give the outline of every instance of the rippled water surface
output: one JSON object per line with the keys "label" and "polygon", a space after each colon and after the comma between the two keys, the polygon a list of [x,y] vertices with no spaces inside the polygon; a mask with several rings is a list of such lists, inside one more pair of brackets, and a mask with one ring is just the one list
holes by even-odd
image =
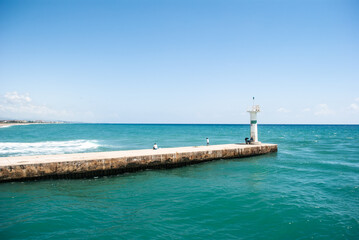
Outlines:
{"label": "rippled water surface", "polygon": [[[278,153],[240,159],[222,160],[167,170],[152,170],[115,176],[76,180],[54,180],[8,183],[0,184],[0,239],[359,239],[359,126],[307,126],[259,125],[259,137],[262,142],[278,144]],[[249,126],[241,125],[122,125],[100,124],[65,124],[61,125],[34,125],[0,128],[0,156],[11,156],[151,148],[154,142],[163,147],[203,145],[207,136],[213,144],[243,142],[249,131]]]}

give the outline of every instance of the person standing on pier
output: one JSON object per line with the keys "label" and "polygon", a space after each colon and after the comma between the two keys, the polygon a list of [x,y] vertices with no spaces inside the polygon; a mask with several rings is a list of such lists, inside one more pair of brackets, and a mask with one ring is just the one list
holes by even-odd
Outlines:
{"label": "person standing on pier", "polygon": [[153,150],[157,150],[158,148],[157,144],[155,143],[154,142],[153,149]]}
{"label": "person standing on pier", "polygon": [[206,142],[208,146],[209,144],[209,138],[206,138]]}

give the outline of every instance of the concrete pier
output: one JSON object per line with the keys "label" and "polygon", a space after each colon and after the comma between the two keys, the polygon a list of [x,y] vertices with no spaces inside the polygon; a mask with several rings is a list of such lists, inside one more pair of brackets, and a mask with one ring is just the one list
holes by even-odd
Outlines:
{"label": "concrete pier", "polygon": [[143,169],[162,168],[170,168],[218,159],[241,158],[264,154],[273,152],[277,152],[277,144],[260,144],[256,145],[236,144],[226,144],[224,145],[196,146],[192,147],[167,148],[155,150],[141,150],[123,151],[101,152],[54,155],[23,156],[15,157],[0,157],[0,182],[19,181],[46,178],[51,178],[55,179],[62,178],[77,178],[108,175],[135,171]]}

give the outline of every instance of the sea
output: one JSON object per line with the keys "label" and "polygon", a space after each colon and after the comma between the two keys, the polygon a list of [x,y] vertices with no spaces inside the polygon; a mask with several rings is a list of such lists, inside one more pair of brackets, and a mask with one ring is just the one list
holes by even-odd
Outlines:
{"label": "sea", "polygon": [[[260,142],[278,144],[278,152],[254,157],[214,161],[166,170],[148,170],[132,173],[86,179],[62,180],[46,180],[0,183],[0,239],[139,239],[315,239],[359,239],[359,125],[264,125],[258,124]],[[15,156],[73,153],[143,149],[151,149],[155,142],[161,148],[205,145],[207,136],[212,144],[243,143],[245,138],[249,136],[249,125],[153,124],[39,124],[0,128],[0,157]]]}

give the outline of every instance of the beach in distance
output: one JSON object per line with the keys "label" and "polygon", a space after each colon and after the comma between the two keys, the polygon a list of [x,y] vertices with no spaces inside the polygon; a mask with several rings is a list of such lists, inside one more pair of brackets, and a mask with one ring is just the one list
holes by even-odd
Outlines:
{"label": "beach in distance", "polygon": [[63,123],[65,122],[55,121],[36,121],[18,120],[19,121],[13,120],[1,120],[0,123],[0,128],[4,128],[12,126],[21,125],[39,124],[58,124]]}
{"label": "beach in distance", "polygon": [[[146,239],[175,237],[186,239],[208,238],[213,239],[237,239],[241,236],[250,236],[256,239],[282,239],[290,235],[292,239],[357,239],[359,230],[359,164],[358,160],[359,150],[359,125],[259,125],[259,141],[278,144],[278,153],[242,159],[221,160],[167,170],[152,170],[111,176],[72,180],[49,180],[7,183],[0,184],[0,203],[3,210],[0,214],[0,235],[5,239],[27,239],[38,236],[55,239],[72,238],[81,238],[85,232],[95,238],[109,238],[120,235],[126,238]],[[151,149],[154,142],[161,148],[206,145],[206,137],[213,144],[242,143],[249,133],[249,125],[153,124],[35,124],[37,125],[14,126],[0,129],[0,157],[126,150],[137,149]]]}

